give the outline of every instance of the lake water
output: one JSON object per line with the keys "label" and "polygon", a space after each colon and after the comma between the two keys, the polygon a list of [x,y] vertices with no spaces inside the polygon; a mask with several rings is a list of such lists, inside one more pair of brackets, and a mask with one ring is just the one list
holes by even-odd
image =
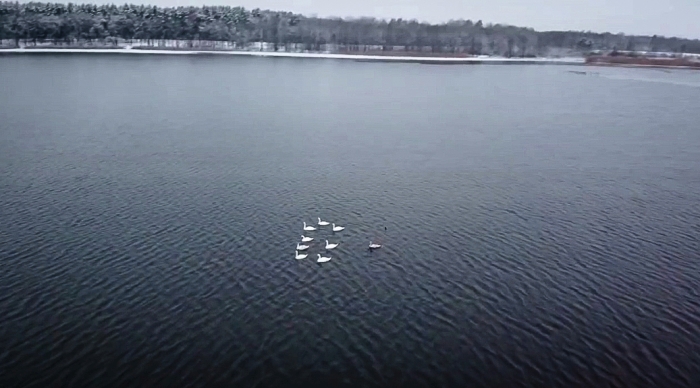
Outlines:
{"label": "lake water", "polygon": [[[200,56],[64,55],[0,55],[0,367],[3,386],[277,386],[575,386],[699,386],[700,372],[700,72],[554,66],[441,66],[302,59]],[[308,234],[316,238],[303,261],[293,258],[305,222],[315,224],[317,216],[347,227],[334,235],[327,226]],[[315,263],[324,239],[340,243],[327,264]],[[385,245],[372,253],[366,250],[370,239]]]}

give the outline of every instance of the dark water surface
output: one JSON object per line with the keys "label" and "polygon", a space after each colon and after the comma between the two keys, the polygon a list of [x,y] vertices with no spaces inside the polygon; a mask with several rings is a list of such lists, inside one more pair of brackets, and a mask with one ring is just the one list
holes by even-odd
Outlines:
{"label": "dark water surface", "polygon": [[[0,57],[0,378],[4,387],[91,386],[350,386],[652,386],[661,387],[700,386],[700,72],[549,66],[431,66],[322,60],[180,56],[94,55],[21,55]],[[329,263],[293,259],[303,222],[314,223],[318,216],[348,227],[333,237],[327,228],[310,234],[341,243]],[[386,247],[371,254],[365,249],[370,239],[380,239]],[[324,252],[316,241],[309,256]],[[596,72],[584,75],[569,73],[573,69]]]}

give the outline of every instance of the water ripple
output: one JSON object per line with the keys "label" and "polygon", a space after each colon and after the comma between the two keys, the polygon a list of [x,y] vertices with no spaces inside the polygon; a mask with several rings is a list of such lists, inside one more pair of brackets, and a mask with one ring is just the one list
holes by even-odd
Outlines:
{"label": "water ripple", "polygon": [[[614,94],[603,83],[578,84],[551,68],[494,67],[444,75],[446,70],[376,67],[372,65],[217,59],[182,59],[94,59],[61,57],[53,66],[31,62],[1,78],[14,98],[0,98],[0,324],[0,364],[13,374],[0,377],[1,386],[290,386],[441,386],[698,386],[700,358],[699,271],[700,231],[700,180],[692,166],[700,165],[693,89],[664,84],[619,83]],[[317,216],[348,227],[341,233],[318,229],[306,260],[293,260],[303,221],[314,224]],[[55,93],[27,93],[15,80],[36,80],[60,89]],[[258,83],[287,84],[290,73],[285,66],[294,67],[295,87],[271,95]],[[329,263],[315,263],[326,238],[340,244]],[[316,93],[319,86],[347,91],[332,101]],[[134,83],[132,66],[144,66],[150,76]],[[434,85],[454,85],[456,95],[444,95]],[[383,242],[382,250],[367,251],[369,240]],[[26,116],[27,104],[47,109]],[[107,79],[96,70],[108,67],[116,73]],[[553,93],[544,84],[573,86]],[[261,100],[282,110],[260,110]],[[161,93],[174,86],[189,93]],[[543,91],[524,98],[523,90]]]}

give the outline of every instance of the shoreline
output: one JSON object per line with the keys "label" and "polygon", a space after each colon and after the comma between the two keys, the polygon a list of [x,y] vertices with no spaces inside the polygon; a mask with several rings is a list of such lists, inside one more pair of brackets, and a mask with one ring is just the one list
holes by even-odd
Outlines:
{"label": "shoreline", "polygon": [[693,70],[699,70],[698,67],[674,65],[622,63],[610,62],[586,62],[585,58],[574,57],[556,58],[541,57],[531,58],[481,57],[449,57],[427,56],[377,55],[326,53],[257,51],[249,50],[185,50],[127,48],[121,47],[107,48],[7,48],[0,47],[0,57],[4,54],[79,54],[86,53],[109,54],[173,55],[225,55],[259,57],[300,58],[350,60],[358,62],[377,62],[443,65],[478,65],[482,64],[493,65],[564,65],[606,67],[639,68],[655,68]]}
{"label": "shoreline", "polygon": [[692,66],[672,65],[660,65],[640,64],[618,63],[587,63],[584,65],[595,67],[616,67],[627,68],[666,69],[670,70],[674,69],[685,70],[700,70],[700,68]]}
{"label": "shoreline", "polygon": [[691,70],[700,70],[700,61],[685,57],[678,57],[666,58],[639,56],[592,56],[585,59],[586,65],[596,66],[613,67],[644,68],[676,69]]}
{"label": "shoreline", "polygon": [[0,54],[59,53],[97,53],[159,55],[224,55],[297,58],[341,59],[370,62],[420,63],[425,64],[550,64],[573,65],[585,65],[584,58],[512,58],[490,57],[441,57],[419,56],[390,56],[349,54],[276,52],[254,51],[214,50],[178,50],[156,49],[96,48],[33,48],[29,49],[19,48],[0,48]]}

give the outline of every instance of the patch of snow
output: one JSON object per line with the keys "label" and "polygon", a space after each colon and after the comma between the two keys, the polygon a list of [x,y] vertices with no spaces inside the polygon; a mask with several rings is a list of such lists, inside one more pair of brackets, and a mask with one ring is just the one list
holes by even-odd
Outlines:
{"label": "patch of snow", "polygon": [[18,52],[29,53],[33,52],[48,53],[118,53],[164,55],[188,55],[197,54],[220,55],[256,56],[277,57],[313,58],[334,59],[371,60],[390,62],[395,61],[411,62],[460,63],[476,62],[485,63],[572,63],[584,63],[584,58],[511,58],[484,56],[460,58],[448,57],[421,57],[399,56],[361,55],[322,53],[280,52],[258,51],[201,51],[167,50],[155,49],[141,50],[128,46],[122,49],[62,49],[42,48],[26,50],[22,49],[7,49],[2,52]]}

